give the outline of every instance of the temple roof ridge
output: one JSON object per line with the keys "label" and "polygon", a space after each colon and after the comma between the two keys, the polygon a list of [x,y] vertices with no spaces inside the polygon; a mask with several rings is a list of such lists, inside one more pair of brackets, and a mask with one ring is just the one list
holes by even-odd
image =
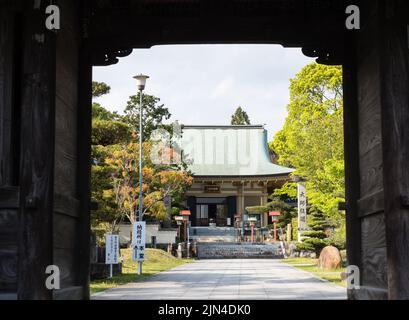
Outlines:
{"label": "temple roof ridge", "polygon": [[263,125],[182,125],[181,147],[185,160],[194,176],[241,177],[256,177],[287,176],[296,170],[275,164],[271,160],[267,140],[267,131]]}

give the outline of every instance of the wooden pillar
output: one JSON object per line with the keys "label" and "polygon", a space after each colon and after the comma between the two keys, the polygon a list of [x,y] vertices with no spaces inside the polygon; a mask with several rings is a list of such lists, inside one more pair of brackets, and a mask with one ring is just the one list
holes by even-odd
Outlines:
{"label": "wooden pillar", "polygon": [[[354,299],[361,299],[380,300],[388,298],[387,268],[387,249],[385,233],[384,186],[384,166],[382,153],[383,143],[382,138],[381,93],[380,87],[381,80],[380,65],[381,57],[379,40],[381,32],[379,24],[379,17],[383,10],[379,8],[381,1],[362,1],[360,8],[363,22],[359,31],[350,31],[351,34],[356,36],[356,52],[355,59],[351,53],[348,44],[346,52],[348,64],[345,72],[356,69],[356,83],[357,100],[354,99],[354,86],[346,81],[346,98],[352,101],[345,105],[346,150],[347,196],[347,234],[350,265],[357,265],[360,269],[360,290],[349,290],[349,298]],[[359,155],[359,165],[357,163],[352,151]],[[355,197],[359,197],[357,205],[355,207]],[[352,110],[356,102],[356,110]],[[355,125],[357,118],[358,126]]]}
{"label": "wooden pillar", "polygon": [[54,157],[55,101],[55,77],[56,73],[55,58],[55,34],[45,28],[44,17],[46,3],[43,1],[37,9],[31,1],[27,1],[22,22],[22,49],[23,55],[22,68],[21,107],[21,123],[20,200],[19,258],[18,299],[52,299],[52,291],[47,289],[45,285],[46,277],[46,267],[53,264],[53,235],[52,231],[53,211]]}
{"label": "wooden pillar", "polygon": [[409,25],[409,3],[405,0],[389,0],[383,2],[384,7],[380,7],[381,19],[381,101],[384,172],[384,184],[388,277],[388,291],[389,299],[409,299]]}
{"label": "wooden pillar", "polygon": [[[260,205],[263,206],[267,204],[268,202],[268,192],[267,190],[268,182],[263,182],[262,185],[263,188],[262,193]],[[268,213],[264,213],[260,216],[262,216],[262,222],[261,226],[265,228],[268,224],[269,223],[268,218]]]}
{"label": "wooden pillar", "polygon": [[77,145],[78,151],[77,184],[77,197],[80,202],[80,216],[79,220],[80,228],[80,236],[78,240],[79,255],[80,257],[79,261],[80,263],[78,277],[78,284],[83,287],[83,299],[90,299],[89,289],[90,275],[90,226],[91,180],[91,142],[92,120],[92,67],[89,49],[83,44],[80,55],[80,59],[78,97],[78,136]]}
{"label": "wooden pillar", "polygon": [[243,183],[240,182],[240,185],[237,186],[237,214],[240,214],[242,217],[244,210],[244,198],[243,191],[244,187]]}
{"label": "wooden pillar", "polygon": [[18,258],[18,213],[19,203],[18,170],[19,128],[18,124],[19,115],[16,95],[17,91],[16,84],[17,70],[16,65],[20,56],[17,48],[18,38],[16,13],[9,9],[0,8],[0,13],[0,240],[0,299],[16,299],[18,272],[16,269]]}
{"label": "wooden pillar", "polygon": [[[345,164],[346,220],[347,237],[346,241],[347,245],[348,265],[354,265],[361,268],[361,221],[359,217],[358,206],[358,201],[360,197],[360,178],[359,155],[359,144],[358,109],[357,80],[357,70],[355,64],[355,47],[351,39],[346,41],[347,47],[345,61],[343,67],[343,83],[344,105],[344,132]],[[356,299],[355,290],[348,290],[348,299]]]}

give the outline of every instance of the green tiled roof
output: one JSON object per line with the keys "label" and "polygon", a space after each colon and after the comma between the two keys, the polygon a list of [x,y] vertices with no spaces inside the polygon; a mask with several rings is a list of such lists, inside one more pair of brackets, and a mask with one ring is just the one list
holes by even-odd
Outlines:
{"label": "green tiled roof", "polygon": [[289,174],[295,170],[280,166],[272,163],[269,154],[267,140],[267,133],[263,126],[259,125],[250,125],[248,126],[183,126],[182,131],[181,146],[185,160],[189,163],[189,168],[195,176],[239,177],[240,176],[284,176]]}

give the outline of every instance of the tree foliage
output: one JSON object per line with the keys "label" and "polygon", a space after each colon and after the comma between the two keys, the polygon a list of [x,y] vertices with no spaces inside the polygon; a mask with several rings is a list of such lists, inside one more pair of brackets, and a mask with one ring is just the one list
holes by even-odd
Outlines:
{"label": "tree foliage", "polygon": [[[284,229],[287,225],[291,223],[292,220],[296,214],[294,209],[287,203],[278,197],[273,197],[273,199],[264,206],[253,206],[245,208],[248,213],[252,215],[257,215],[267,213],[271,211],[277,211],[281,213],[281,215],[274,218],[278,219],[277,227]],[[271,217],[268,218],[271,219]]]}
{"label": "tree foliage", "polygon": [[[337,227],[342,229],[344,222],[344,214],[338,210],[338,202],[345,202],[344,159],[343,114],[342,68],[337,66],[326,66],[313,63],[303,68],[291,81],[290,90],[290,102],[287,108],[288,116],[282,130],[276,134],[270,146],[279,157],[278,162],[282,165],[296,168],[295,174],[306,180],[306,184],[309,204],[330,219]],[[287,183],[281,189],[276,190],[275,195],[286,195],[296,199],[296,183]]]}
{"label": "tree foliage", "polygon": [[[343,127],[342,72],[341,67],[320,65],[313,63],[303,68],[291,82],[290,91],[290,102],[288,106],[288,116],[282,130],[276,134],[270,146],[279,156],[279,164],[296,168],[296,173],[307,181],[307,186],[309,201],[311,205],[315,206],[326,215],[334,217],[339,216],[338,202],[344,201],[345,196],[344,185],[344,160]],[[277,195],[287,194],[292,197],[296,194],[295,183],[288,183],[282,189],[277,191]]]}
{"label": "tree foliage", "polygon": [[108,120],[120,120],[121,118],[121,116],[116,112],[112,112],[104,108],[104,107],[97,103],[93,103],[92,106],[92,117],[93,119]]}
{"label": "tree foliage", "polygon": [[93,131],[92,129],[92,144],[106,146],[111,145],[118,144],[122,142],[129,141],[131,136],[131,132],[130,127],[126,124],[122,122],[118,121],[112,121],[106,120],[94,119],[92,122]]}
{"label": "tree foliage", "polygon": [[[137,219],[135,215],[138,204],[139,182],[138,180],[139,170],[138,162],[139,154],[138,134],[139,114],[139,96],[130,97],[124,116],[110,111],[96,103],[92,104],[92,175],[91,179],[92,191],[92,200],[98,203],[98,210],[92,212],[91,221],[94,229],[103,226],[104,231],[113,232],[117,231],[118,224],[126,221],[133,222]],[[185,169],[185,165],[157,165],[152,162],[151,157],[153,142],[149,140],[150,133],[158,127],[163,119],[168,119],[171,113],[162,105],[158,105],[159,99],[153,96],[144,96],[144,111],[143,123],[145,135],[143,146],[143,183],[142,187],[144,212],[148,218],[162,221],[168,219],[164,198],[168,196],[174,201],[175,208],[178,204],[177,201],[182,201],[186,190],[192,183],[191,175]],[[109,86],[103,83],[93,83],[93,97],[98,97],[109,92]]]}
{"label": "tree foliage", "polygon": [[250,120],[248,114],[244,111],[242,107],[238,107],[233,115],[232,114],[231,121],[231,125],[250,125]]}
{"label": "tree foliage", "polygon": [[308,220],[308,224],[310,231],[302,233],[303,241],[297,245],[297,250],[307,250],[314,251],[318,257],[323,248],[329,244],[327,229],[331,226],[328,221],[324,214],[316,209],[314,208],[310,210],[310,215]]}
{"label": "tree foliage", "polygon": [[267,203],[266,205],[268,209],[268,211],[277,211],[281,213],[281,215],[277,217],[278,220],[277,227],[282,228],[286,228],[287,224],[290,224],[292,219],[295,215],[295,211],[289,204],[282,200],[278,197],[274,197],[272,201]]}
{"label": "tree foliage", "polygon": [[111,88],[106,83],[102,82],[97,82],[93,81],[92,84],[92,95],[95,99],[96,98],[109,93]]}
{"label": "tree foliage", "polygon": [[[152,132],[156,129],[161,126],[167,127],[163,125],[163,121],[169,119],[171,115],[168,109],[163,105],[165,104],[160,104],[160,98],[150,95],[144,94],[142,99],[143,109],[143,134],[145,139],[149,139]],[[131,96],[124,111],[123,121],[131,127],[133,131],[138,132],[139,130],[139,124],[140,110],[139,106],[140,100],[140,95],[139,91],[137,95]]]}
{"label": "tree foliage", "polygon": [[133,223],[137,220],[136,211],[139,205],[139,192],[141,187],[143,192],[143,213],[158,220],[164,220],[168,219],[166,207],[164,201],[166,197],[179,198],[185,193],[192,183],[192,176],[187,172],[174,167],[167,167],[154,165],[150,158],[151,142],[145,142],[143,145],[143,166],[142,170],[143,182],[142,186],[139,185],[139,172],[138,161],[135,160],[139,158],[139,144],[130,142],[132,143],[118,147],[104,162],[112,168],[113,188],[105,191],[106,197],[114,200],[118,207],[118,213],[117,220],[124,220],[124,218]]}

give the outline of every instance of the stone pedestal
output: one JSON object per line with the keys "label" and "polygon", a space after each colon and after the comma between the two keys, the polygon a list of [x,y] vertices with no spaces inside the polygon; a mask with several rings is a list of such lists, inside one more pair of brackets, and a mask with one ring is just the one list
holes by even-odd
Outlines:
{"label": "stone pedestal", "polygon": [[177,253],[177,257],[180,259],[182,259],[183,255],[182,249],[182,245],[180,242],[178,245]]}

